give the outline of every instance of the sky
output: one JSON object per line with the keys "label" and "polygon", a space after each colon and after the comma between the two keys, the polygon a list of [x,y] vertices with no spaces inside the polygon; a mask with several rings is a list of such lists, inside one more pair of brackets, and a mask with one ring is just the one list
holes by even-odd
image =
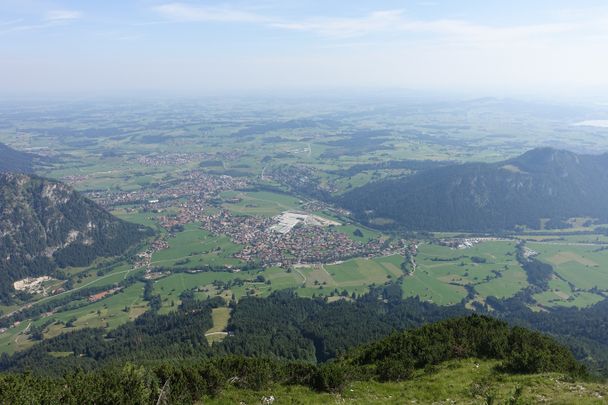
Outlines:
{"label": "sky", "polygon": [[335,92],[354,90],[368,91],[457,93],[485,96],[537,95],[566,97],[602,95],[608,90],[608,3],[604,0],[423,0],[401,1],[320,0],[189,1],[132,0],[0,0],[0,94],[71,94],[96,95],[163,92],[188,95],[264,93]]}

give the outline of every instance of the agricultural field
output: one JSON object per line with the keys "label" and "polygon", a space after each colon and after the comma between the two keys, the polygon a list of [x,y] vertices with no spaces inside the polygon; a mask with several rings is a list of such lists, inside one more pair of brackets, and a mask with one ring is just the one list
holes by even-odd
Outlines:
{"label": "agricultural field", "polygon": [[[382,233],[379,232],[360,225],[350,224],[347,224],[334,227],[335,230],[346,234],[352,239],[356,241],[363,242],[373,239],[378,239],[383,237]],[[357,229],[362,235],[358,235]]]}
{"label": "agricultural field", "polygon": [[[158,231],[138,253],[150,252],[149,262],[135,263],[134,257],[106,258],[87,266],[63,269],[75,292],[86,287],[111,287],[133,276],[142,277],[146,272],[161,270],[167,275],[154,281],[154,294],[161,295],[162,314],[174,310],[183,291],[194,289],[196,298],[220,296],[228,301],[248,296],[264,297],[277,290],[293,289],[302,297],[322,296],[332,300],[367,293],[370,287],[398,281],[405,297],[415,297],[441,305],[459,303],[473,291],[472,300],[483,303],[486,297],[510,298],[528,286],[526,274],[516,260],[515,241],[484,242],[463,251],[428,243],[431,236],[372,229],[361,224],[326,200],[373,181],[410,175],[415,170],[388,165],[406,160],[496,162],[546,143],[573,144],[571,127],[560,118],[532,118],[489,101],[470,102],[464,116],[460,105],[431,105],[396,111],[393,101],[373,108],[344,100],[311,104],[269,102],[261,107],[243,100],[229,107],[224,101],[169,103],[94,103],[75,111],[70,108],[32,109],[18,120],[4,115],[0,141],[12,147],[49,157],[45,164],[35,168],[36,174],[65,182],[118,217]],[[225,236],[215,236],[200,228],[200,218],[181,220],[178,227],[163,226],[163,218],[189,218],[192,205],[206,216],[226,210],[233,216],[255,216],[266,220],[291,210],[308,212],[342,223],[331,228],[362,244],[375,240],[420,240],[414,273],[406,276],[402,247],[371,257],[356,257],[340,262],[298,266],[281,266],[273,262],[263,269],[254,259],[242,272],[230,271],[247,264],[233,256],[244,249]],[[550,290],[533,296],[541,306],[588,306],[604,298],[595,289],[608,292],[608,255],[596,244],[608,244],[608,236],[593,233],[599,225],[588,225],[588,218],[577,218],[567,230],[544,230],[541,236],[529,231],[517,236],[539,253],[538,258],[554,266],[557,277],[550,281]],[[143,299],[142,278],[121,292],[75,309],[31,320],[34,326],[51,320],[59,322],[45,327],[44,337],[83,327],[112,328],[136,317],[149,307]],[[31,321],[25,321],[0,334],[0,349],[10,352],[35,344],[23,332]],[[576,133],[586,141],[577,147],[600,151],[608,147],[604,130],[580,127]],[[0,308],[6,314],[35,302],[51,302],[55,297],[37,297]],[[272,175],[274,168],[292,168],[291,176]],[[188,273],[211,265],[225,271]],[[167,243],[167,247],[150,249],[155,237]],[[457,233],[438,233],[437,238],[458,237]]]}
{"label": "agricultural field", "polygon": [[84,328],[102,328],[110,330],[128,321],[133,320],[148,310],[148,305],[143,299],[143,283],[136,283],[128,287],[116,292],[101,300],[86,305],[86,299],[73,302],[74,305],[79,303],[85,305],[78,308],[48,315],[32,321],[23,321],[17,327],[11,328],[0,335],[0,350],[11,353],[29,348],[36,343],[25,332],[32,327],[43,327],[43,338],[50,338],[60,334]]}
{"label": "agricultural field", "polygon": [[205,332],[205,335],[210,344],[221,341],[225,338],[227,334],[225,331],[229,321],[230,317],[230,309],[225,307],[221,307],[212,309],[212,313],[213,327]]}
{"label": "agricultural field", "polygon": [[31,322],[23,322],[9,329],[0,335],[0,351],[11,354],[17,351],[24,350],[34,345],[36,341],[32,341],[26,333]]}
{"label": "agricultural field", "polygon": [[541,293],[537,293],[533,297],[538,303],[544,307],[557,307],[561,306],[566,307],[577,307],[582,308],[590,306],[599,302],[603,299],[603,297],[594,293],[583,291],[573,290],[570,284],[556,276],[554,276],[549,282],[549,290]]}
{"label": "agricultural field", "polygon": [[454,249],[444,246],[429,244],[423,244],[419,246],[418,253],[415,257],[417,266],[413,274],[405,278],[402,287],[406,296],[417,297],[442,305],[455,304],[467,296],[464,286],[471,286],[480,297],[494,296],[498,298],[508,298],[527,286],[526,274],[517,261],[515,253],[515,241],[497,241],[495,242],[484,242],[467,249]]}
{"label": "agricultural field", "polygon": [[441,305],[452,305],[464,299],[467,295],[466,290],[460,285],[453,285],[440,280],[433,276],[431,272],[417,270],[417,274],[408,277],[403,281],[402,288],[406,297],[417,297],[423,300]]}
{"label": "agricultural field", "polygon": [[[442,305],[449,305],[457,303],[468,296],[465,286],[471,286],[480,297],[494,296],[498,298],[509,298],[527,286],[526,275],[516,259],[515,250],[515,242],[484,242],[472,248],[460,250],[437,245],[425,244],[420,246],[416,258],[417,268],[413,274],[407,275],[402,269],[403,257],[398,255],[371,259],[353,259],[337,264],[319,265],[294,269],[305,278],[304,288],[297,291],[301,295],[326,295],[336,290],[359,294],[364,293],[371,285],[379,285],[399,279],[405,297],[416,297]],[[486,261],[481,264],[479,257]]]}
{"label": "agricultural field", "polygon": [[403,275],[400,265],[402,258],[398,255],[366,259],[361,258],[348,260],[341,263],[300,267],[295,268],[294,271],[302,276],[302,288],[297,291],[300,296],[326,296],[334,294],[336,290],[340,293],[346,291],[349,295],[353,293],[360,294],[366,293],[371,285],[382,285]]}
{"label": "agricultural field", "polygon": [[[158,224],[158,218],[162,215],[159,213],[143,212],[136,210],[127,210],[131,207],[122,207],[112,211],[112,214],[126,221],[138,224],[144,225],[162,232],[163,230]],[[165,215],[175,213],[175,210],[168,209],[161,214]]]}
{"label": "agricultural field", "polygon": [[172,310],[181,302],[179,298],[180,294],[184,291],[193,289],[197,289],[201,290],[208,289],[207,293],[203,291],[196,297],[203,299],[215,295],[216,291],[212,284],[215,281],[228,282],[235,279],[239,276],[238,273],[222,272],[212,272],[184,273],[180,272],[160,279],[154,282],[154,294],[160,295],[162,303],[161,312],[168,312]]}
{"label": "agricultural field", "polygon": [[98,271],[94,268],[86,268],[75,274],[74,288],[82,288],[95,286],[110,285],[119,282],[129,276],[129,274],[136,274],[141,273],[141,270],[135,270],[131,264],[121,262],[111,267],[107,273],[102,274],[98,274]]}
{"label": "agricultural field", "polygon": [[143,300],[143,291],[144,287],[142,283],[136,283],[103,299],[78,309],[57,313],[49,318],[66,323],[74,319],[74,329],[86,327],[99,327],[112,329],[129,320],[133,320],[147,310],[147,304]]}
{"label": "agricultural field", "polygon": [[240,251],[241,247],[233,243],[226,237],[215,237],[200,228],[200,225],[193,223],[185,225],[184,230],[176,233],[167,239],[169,247],[155,253],[152,257],[151,265],[162,267],[194,268],[207,265],[216,266],[234,266],[241,263],[239,260],[232,257],[233,254]]}
{"label": "agricultural field", "polygon": [[220,296],[227,301],[231,300],[233,296],[237,299],[247,295],[264,297],[274,291],[291,288],[299,288],[302,284],[302,279],[297,271],[287,271],[281,268],[271,267],[269,268],[249,271],[231,272],[200,272],[194,273],[182,272],[169,275],[154,282],[154,294],[160,294],[163,305],[161,311],[169,311],[181,302],[178,298],[183,291],[195,289],[197,298],[204,299],[209,297]]}
{"label": "agricultural field", "polygon": [[538,242],[558,244],[566,244],[570,243],[575,244],[608,244],[608,236],[601,234],[590,233],[588,232],[576,234],[560,233],[555,233],[551,235],[543,234],[545,235],[531,235],[527,234],[521,235],[517,235],[517,238],[523,240],[531,242]]}
{"label": "agricultural field", "polygon": [[302,201],[298,198],[287,195],[269,192],[260,191],[258,192],[227,192],[222,195],[227,200],[236,199],[241,201],[236,203],[228,202],[224,203],[223,207],[238,215],[247,215],[267,217],[273,217],[286,211],[296,209],[300,206]]}
{"label": "agricultural field", "polygon": [[604,297],[598,293],[608,291],[608,252],[604,246],[598,245],[580,245],[556,242],[548,243],[535,243],[529,242],[528,247],[538,253],[538,259],[552,265],[555,273],[554,279],[550,283],[550,290],[534,297],[542,304],[548,306],[567,306],[586,307],[601,301]]}

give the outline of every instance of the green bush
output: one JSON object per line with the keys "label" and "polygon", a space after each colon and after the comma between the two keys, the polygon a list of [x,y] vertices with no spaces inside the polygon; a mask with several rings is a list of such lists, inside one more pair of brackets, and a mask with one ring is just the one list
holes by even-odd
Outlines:
{"label": "green bush", "polygon": [[578,363],[570,351],[565,347],[560,345],[554,340],[537,332],[530,331],[519,327],[513,328],[509,337],[509,353],[503,363],[503,368],[511,372],[522,373],[561,372],[576,374],[581,375],[586,373],[584,367]]}
{"label": "green bush", "polygon": [[324,364],[319,367],[313,379],[313,388],[319,391],[338,393],[343,391],[347,383],[351,381],[353,376],[353,372],[352,367],[344,363],[334,362]]}
{"label": "green bush", "polygon": [[380,381],[401,381],[410,379],[413,376],[415,369],[413,362],[407,359],[401,360],[387,359],[380,362],[377,366],[377,375]]}

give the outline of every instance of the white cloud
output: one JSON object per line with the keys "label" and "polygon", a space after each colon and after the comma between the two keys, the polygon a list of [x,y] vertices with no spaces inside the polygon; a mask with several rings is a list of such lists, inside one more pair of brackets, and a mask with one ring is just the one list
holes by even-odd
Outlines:
{"label": "white cloud", "polygon": [[41,20],[30,22],[26,22],[22,19],[17,19],[9,21],[0,22],[0,35],[17,32],[42,30],[58,26],[78,19],[82,17],[82,12],[71,10],[52,10],[47,12]]}
{"label": "white cloud", "polygon": [[178,21],[203,22],[266,22],[267,18],[250,12],[236,9],[228,8],[193,6],[180,3],[170,3],[154,7],[155,11],[168,18]]}
{"label": "white cloud", "polygon": [[279,29],[312,33],[319,36],[333,39],[360,37],[378,33],[382,33],[423,35],[449,38],[453,40],[478,41],[501,41],[534,38],[545,35],[552,35],[571,32],[582,28],[590,22],[562,21],[528,25],[492,26],[472,23],[464,20],[450,19],[420,20],[408,18],[403,10],[380,10],[358,17],[316,17],[301,19],[276,18],[231,7],[213,7],[190,5],[182,3],[169,3],[154,7],[155,11],[167,18],[175,21],[194,22],[239,22],[256,23],[265,26]]}
{"label": "white cloud", "polygon": [[400,25],[402,18],[402,12],[398,10],[388,10],[386,11],[377,11],[361,18],[315,18],[301,21],[285,22],[277,22],[272,24],[272,26],[285,29],[311,32],[325,36],[338,37],[347,37],[363,35],[374,32],[393,30]]}
{"label": "white cloud", "polygon": [[485,41],[492,40],[503,40],[523,38],[539,35],[563,33],[578,28],[574,23],[552,23],[532,25],[499,27],[474,24],[466,21],[450,19],[426,20],[420,20],[408,19],[401,10],[386,10],[373,12],[365,16],[356,18],[316,18],[295,22],[279,22],[271,25],[279,28],[309,32],[330,37],[349,37],[362,36],[375,33],[385,32],[420,34],[446,36]]}
{"label": "white cloud", "polygon": [[20,23],[24,20],[21,19],[13,19],[15,20],[4,21],[0,22],[0,27],[12,26]]}
{"label": "white cloud", "polygon": [[54,22],[67,21],[79,19],[82,17],[82,13],[78,11],[72,10],[52,10],[47,12],[45,20],[50,22]]}

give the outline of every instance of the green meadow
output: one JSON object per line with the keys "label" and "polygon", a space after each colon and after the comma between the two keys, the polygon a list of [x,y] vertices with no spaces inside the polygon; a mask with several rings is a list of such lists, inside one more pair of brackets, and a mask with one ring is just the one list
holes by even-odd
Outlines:
{"label": "green meadow", "polygon": [[539,303],[546,306],[568,306],[585,307],[595,304],[604,298],[595,290],[608,291],[608,250],[599,245],[577,245],[566,243],[561,244],[557,242],[545,243],[535,243],[529,242],[527,246],[538,253],[538,259],[552,265],[556,276],[549,283],[550,290],[534,296]]}
{"label": "green meadow", "polygon": [[272,217],[278,215],[287,210],[294,210],[301,206],[300,199],[289,195],[263,191],[255,192],[226,192],[221,195],[226,199],[240,199],[240,201],[235,203],[229,202],[224,202],[223,207],[238,215],[251,215],[267,217]]}
{"label": "green meadow", "polygon": [[[352,224],[347,224],[334,227],[336,231],[343,233],[349,236],[353,240],[364,243],[372,239],[377,239],[382,237],[382,234],[380,232],[372,230],[363,226]],[[359,230],[362,236],[354,235],[357,229]]]}
{"label": "green meadow", "polygon": [[221,341],[225,338],[226,334],[224,333],[228,324],[230,317],[230,309],[226,307],[220,307],[218,308],[213,308],[212,313],[213,327],[205,332],[207,339],[210,344]]}
{"label": "green meadow", "polygon": [[[289,272],[283,269],[271,267],[266,269],[249,271],[233,272],[217,272],[177,273],[169,275],[154,282],[154,293],[160,295],[163,305],[163,311],[168,311],[180,302],[179,297],[182,292],[187,290],[196,289],[196,298],[205,299],[209,297],[220,296],[229,301],[233,296],[238,299],[246,295],[261,296],[266,296],[276,290],[291,288],[297,288],[301,286],[302,280],[298,273],[294,271]],[[229,288],[217,288],[213,283],[217,281],[226,283],[238,279],[242,280],[242,285],[234,285]],[[263,281],[257,281],[261,275]]]}
{"label": "green meadow", "polygon": [[562,244],[552,244],[528,243],[529,248],[538,252],[538,259],[546,262],[552,265],[557,273],[564,279],[580,289],[588,289],[597,288],[603,290],[608,290],[608,251],[601,246],[589,246]]}
{"label": "green meadow", "polygon": [[330,404],[483,404],[491,403],[502,404],[530,404],[542,402],[552,404],[604,404],[607,393],[604,383],[574,381],[567,376],[555,373],[537,374],[506,374],[499,371],[499,362],[473,359],[466,359],[442,363],[426,371],[422,370],[416,371],[410,380],[398,382],[358,381],[347,384],[343,392],[334,394],[317,392],[301,386],[272,386],[265,390],[257,391],[233,388],[226,389],[216,397],[206,397],[197,404],[237,404],[241,403],[254,404],[260,403],[260,398],[274,396],[278,404],[299,404],[303,405]]}
{"label": "green meadow", "polygon": [[49,316],[39,318],[31,322],[25,321],[13,328],[9,328],[6,332],[0,335],[0,349],[8,353],[23,350],[32,346],[35,342],[28,337],[24,332],[28,326],[39,326],[46,325],[43,332],[45,338],[50,338],[60,334],[84,328],[104,328],[110,330],[130,320],[134,320],[148,309],[148,305],[143,299],[143,283],[136,283],[101,300],[88,304],[85,298],[71,304],[86,304],[75,309],[55,313]]}
{"label": "green meadow", "polygon": [[127,321],[135,318],[147,310],[147,304],[143,299],[143,291],[144,287],[142,283],[136,283],[108,297],[81,308],[55,314],[50,318],[66,322],[75,318],[74,327],[103,327],[112,329]]}
{"label": "green meadow", "polygon": [[421,244],[415,258],[417,265],[416,270],[413,275],[406,277],[403,284],[404,295],[423,299],[442,305],[455,304],[467,296],[465,285],[472,286],[481,297],[494,296],[498,298],[509,298],[527,286],[526,275],[516,259],[515,250],[515,242],[509,241],[490,241],[480,243],[470,248],[464,249],[452,249],[448,247],[432,244]]}
{"label": "green meadow", "polygon": [[535,294],[533,297],[538,303],[544,307],[552,307],[556,306],[569,307],[576,307],[583,308],[597,303],[603,299],[603,297],[594,293],[583,291],[576,291],[565,281],[556,276],[554,276],[549,282],[549,290]]}
{"label": "green meadow", "polygon": [[239,265],[241,261],[232,257],[236,252],[240,251],[241,247],[231,242],[228,237],[222,236],[216,237],[201,229],[198,224],[186,224],[184,231],[176,233],[175,235],[167,238],[169,248],[155,252],[152,258],[152,265],[163,267],[179,267],[194,268],[205,265],[223,266],[230,265]]}

